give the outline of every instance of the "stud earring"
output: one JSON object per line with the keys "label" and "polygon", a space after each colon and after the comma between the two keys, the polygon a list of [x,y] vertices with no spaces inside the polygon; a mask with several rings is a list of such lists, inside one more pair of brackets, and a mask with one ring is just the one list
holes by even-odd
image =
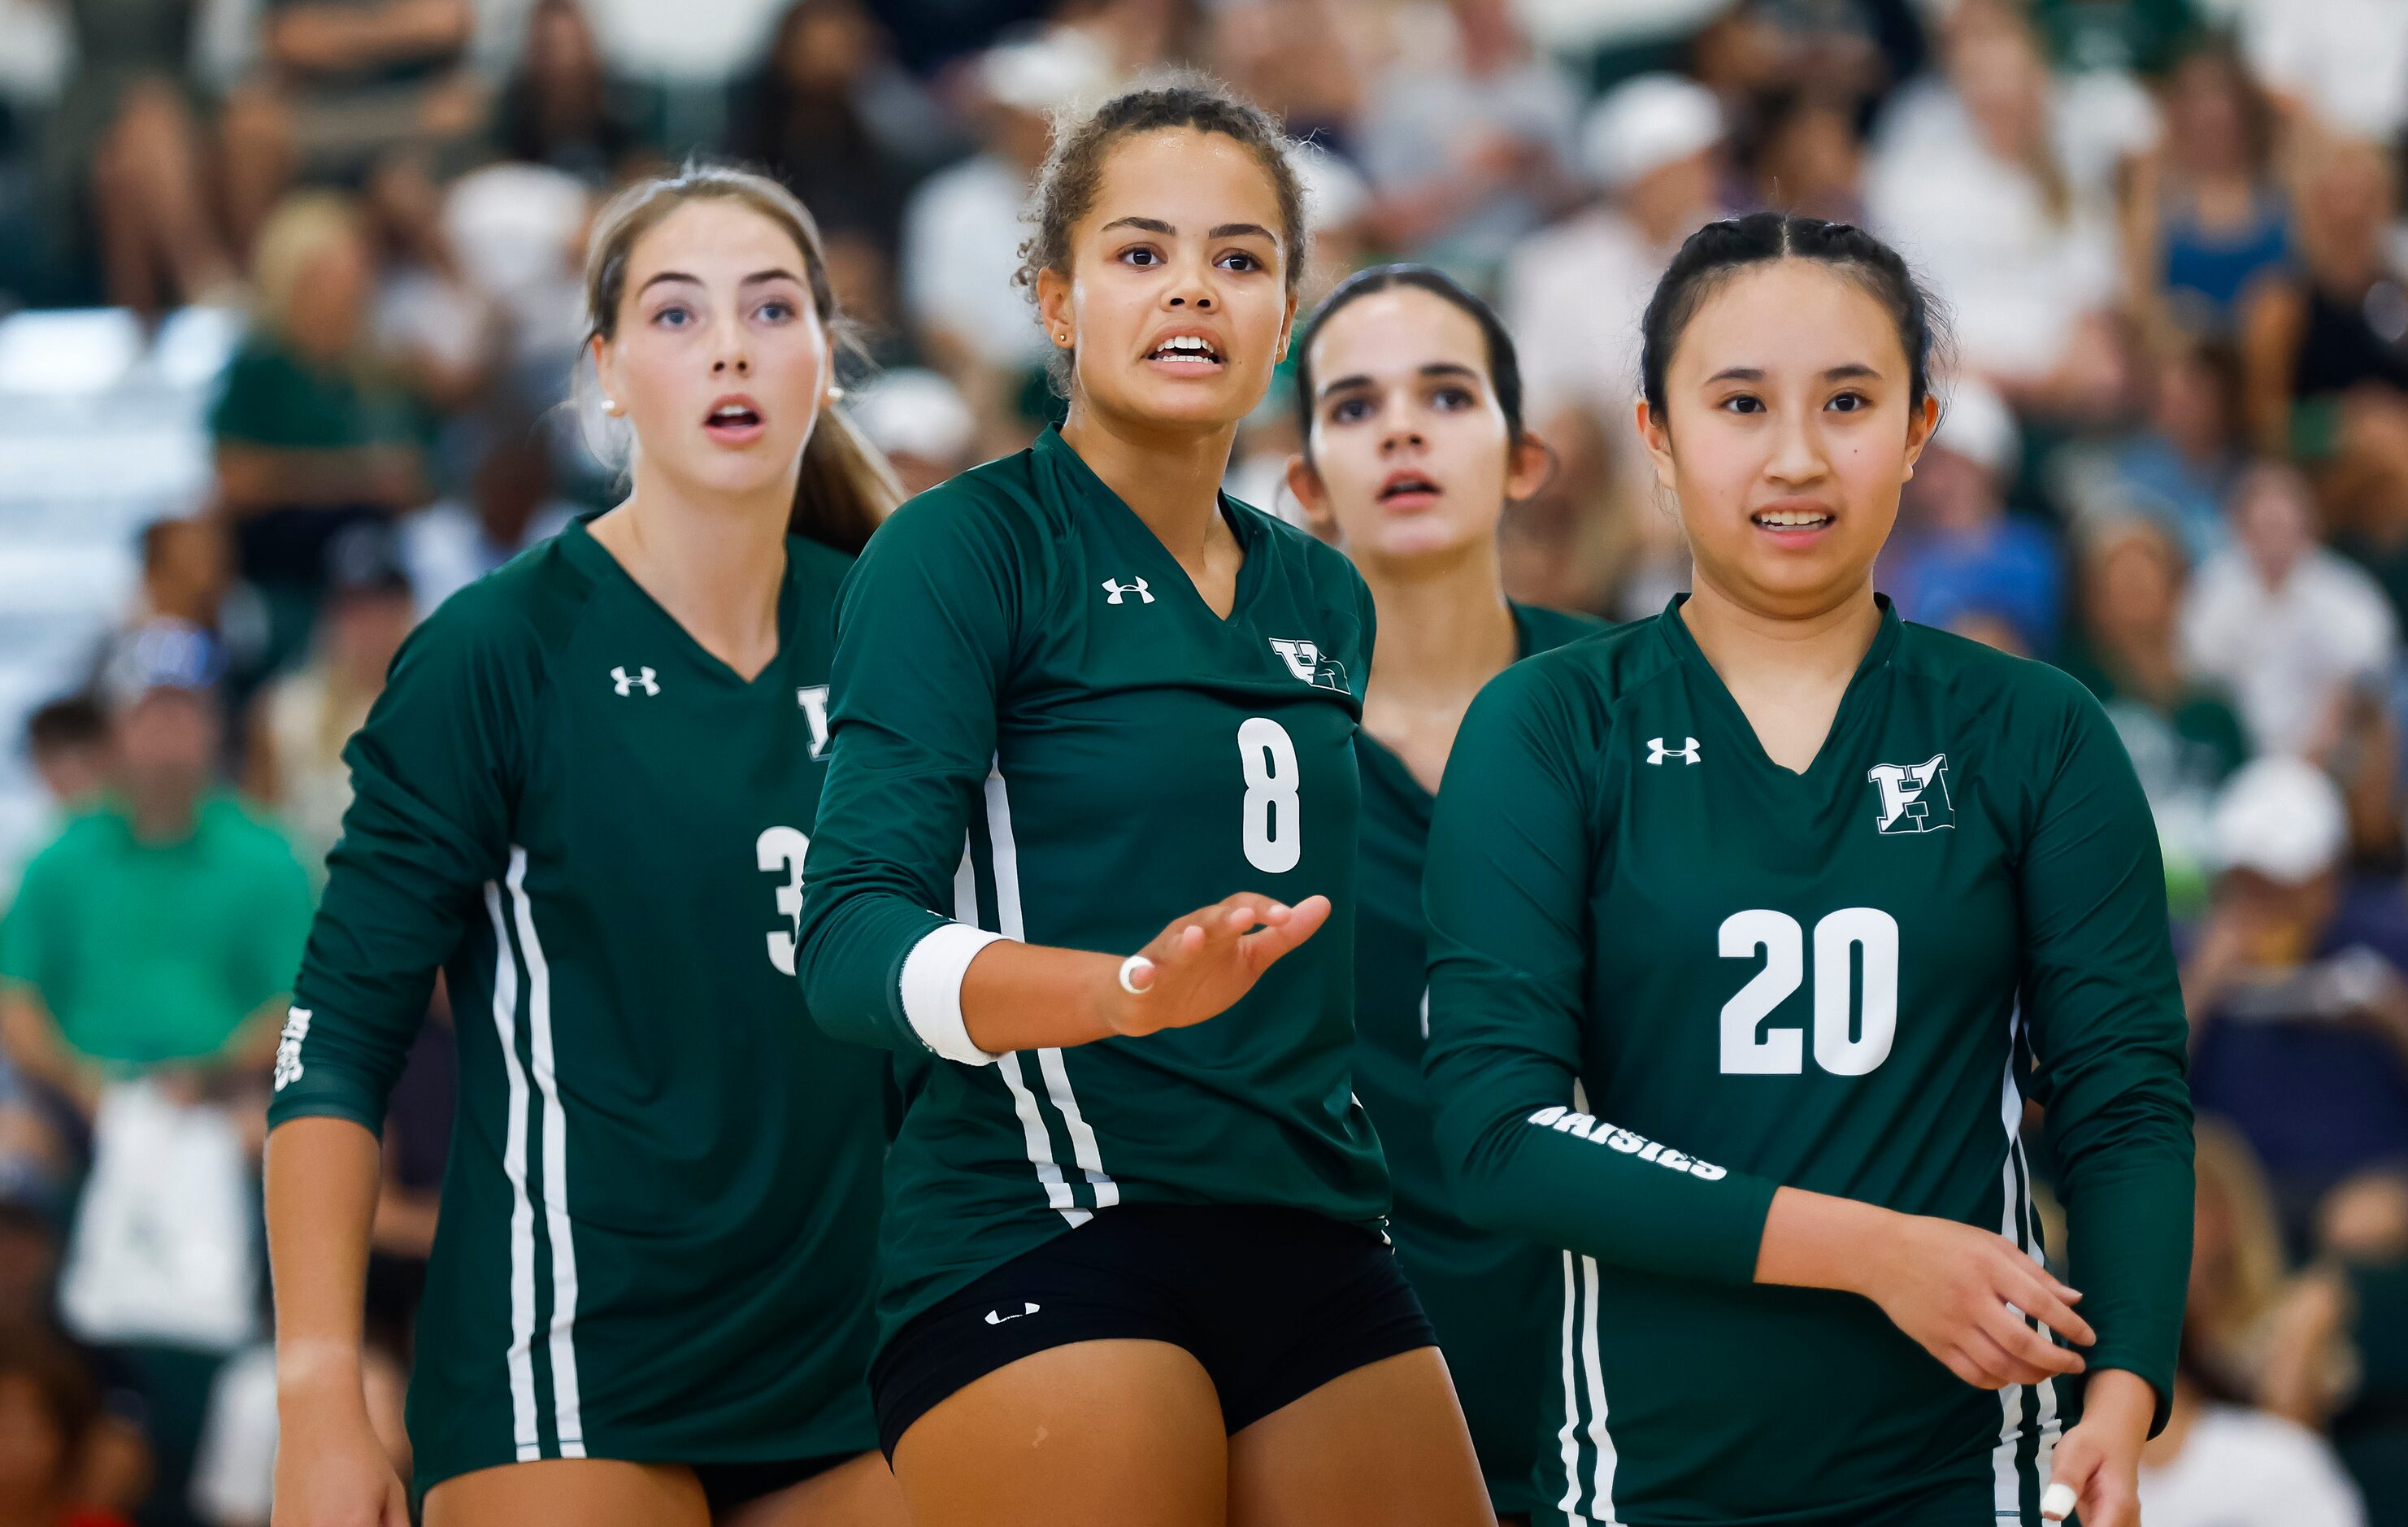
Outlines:
{"label": "stud earring", "polygon": [[605,399],[604,410],[605,413],[613,417],[623,416],[625,409],[614,398]]}

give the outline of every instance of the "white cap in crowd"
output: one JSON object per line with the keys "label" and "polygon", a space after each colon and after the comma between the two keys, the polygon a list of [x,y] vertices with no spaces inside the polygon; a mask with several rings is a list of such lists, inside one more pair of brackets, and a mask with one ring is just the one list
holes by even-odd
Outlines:
{"label": "white cap in crowd", "polygon": [[970,450],[977,428],[973,413],[953,383],[936,372],[917,367],[903,367],[882,373],[848,397],[845,410],[864,436],[882,453],[940,463],[955,461]]}
{"label": "white cap in crowd", "polygon": [[2220,870],[2248,870],[2283,885],[2300,885],[2329,870],[2340,860],[2347,843],[2347,813],[2340,790],[2323,771],[2298,757],[2270,755],[2244,765],[2228,780],[2216,802],[2212,818],[2212,837]]}
{"label": "white cap in crowd", "polygon": [[1087,34],[1067,26],[1054,26],[1027,36],[993,47],[978,59],[977,81],[990,100],[1006,108],[1041,114],[1072,108],[1101,94],[1112,84],[1113,64],[1106,50]]}
{"label": "white cap in crowd", "polygon": [[1672,73],[1652,73],[1630,79],[1605,94],[1584,120],[1580,137],[1581,163],[1589,175],[1609,189],[1620,191],[1656,170],[1695,155],[1721,141],[1725,131],[1720,104],[1713,92],[1696,81]]}
{"label": "white cap in crowd", "polygon": [[2010,475],[2020,452],[2020,432],[2011,409],[1998,390],[1978,378],[1966,375],[1956,380],[1943,393],[1942,416],[1930,445],[1966,458],[1996,474]]}

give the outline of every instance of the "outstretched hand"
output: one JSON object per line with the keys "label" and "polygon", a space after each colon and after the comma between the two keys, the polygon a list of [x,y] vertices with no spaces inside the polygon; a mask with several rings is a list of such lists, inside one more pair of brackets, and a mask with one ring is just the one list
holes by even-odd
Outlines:
{"label": "outstretched hand", "polygon": [[1244,996],[1270,965],[1309,939],[1325,923],[1332,906],[1326,896],[1312,895],[1292,906],[1262,895],[1242,892],[1174,920],[1127,965],[1126,987],[1107,1011],[1111,1029],[1122,1035],[1140,1035],[1200,1023],[1226,1010]]}

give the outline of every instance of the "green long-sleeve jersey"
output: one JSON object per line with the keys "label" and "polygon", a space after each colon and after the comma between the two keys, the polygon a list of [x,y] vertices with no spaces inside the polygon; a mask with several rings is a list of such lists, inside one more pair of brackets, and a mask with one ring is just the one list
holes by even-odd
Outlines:
{"label": "green long-sleeve jersey", "polygon": [[[1421,893],[1433,798],[1399,757],[1367,733],[1357,737],[1363,793],[1357,920],[1355,1090],[1378,1131],[1395,1189],[1390,1232],[1398,1256],[1436,1329],[1495,1504],[1502,1513],[1527,1513],[1536,1504],[1529,1479],[1539,1404],[1553,1365],[1544,1339],[1553,1327],[1556,1258],[1543,1246],[1470,1224],[1440,1169],[1422,1059],[1425,1044],[1426,940]],[[1592,618],[1517,603],[1512,610],[1520,658],[1604,629]]]}
{"label": "green long-sleeve jersey", "polygon": [[[1368,590],[1340,553],[1227,498],[1221,510],[1244,549],[1233,609],[1218,616],[1147,526],[1051,430],[1029,451],[978,468],[903,506],[879,531],[839,596],[830,765],[806,877],[798,971],[813,1017],[836,1035],[899,1051],[907,1111],[889,1161],[880,1316],[886,1331],[997,1264],[1124,1203],[1260,1203],[1371,1223],[1386,1212],[1388,1187],[1369,1123],[1353,1097],[1354,861],[1359,792],[1354,742],[1374,622]],[[962,972],[991,937],[1124,954],[1143,947],[1174,917],[1242,890],[1333,901],[1328,922],[1226,1012],[1190,1029],[994,1057],[969,1041],[958,1003]]]}
{"label": "green long-sleeve jersey", "polygon": [[881,1163],[889,1105],[884,1058],[829,1039],[809,1021],[792,980],[794,919],[824,763],[831,607],[849,558],[789,539],[778,657],[749,683],[708,655],[579,523],[445,602],[406,642],[368,721],[348,748],[355,792],[309,938],[277,1070],[271,1122],[330,1115],[375,1130],[441,970],[458,1038],[459,1098],[408,1405],[419,1485],[509,1462],[568,1456],[697,1462],[794,1460],[874,1448],[867,1393]]}
{"label": "green long-sleeve jersey", "polygon": [[1429,1077],[1443,1157],[1474,1219],[1561,1249],[1555,1359],[1537,1481],[1555,1521],[1666,1526],[1849,1522],[1889,1511],[1937,1521],[1988,1498],[1998,1519],[2038,1527],[2037,1500],[2060,1420],[2056,1385],[1986,1392],[1960,1382],[1861,1297],[1752,1283],[1768,1205],[1783,1184],[1994,1229],[2041,1255],[2018,1138],[2025,1083],[2044,1105],[2070,1227],[2071,1279],[2100,1338],[2088,1364],[2133,1371],[2168,1393],[2186,1278],[2192,1203],[2184,1029],[2152,819],[2127,756],[2099,705],[2066,675],[1897,618],[1889,609],[1812,766],[1800,775],[1775,765],[1688,631],[1676,600],[1661,616],[1519,663],[1482,692],[1456,740],[1434,817],[1425,890],[1431,939]]}

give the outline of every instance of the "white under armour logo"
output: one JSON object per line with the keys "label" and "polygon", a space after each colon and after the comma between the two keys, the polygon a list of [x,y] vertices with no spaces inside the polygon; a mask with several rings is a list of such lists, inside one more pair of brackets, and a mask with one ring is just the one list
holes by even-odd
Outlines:
{"label": "white under armour logo", "polygon": [[1661,767],[1669,757],[1675,757],[1689,765],[1696,765],[1701,761],[1699,742],[1694,737],[1685,737],[1684,748],[1668,749],[1662,737],[1648,739],[1649,755],[1645,762]]}
{"label": "white under armour logo", "polygon": [[649,666],[641,666],[634,675],[630,675],[624,668],[613,666],[610,675],[614,684],[614,692],[621,697],[627,697],[639,686],[647,696],[656,696],[660,691],[655,670]]}
{"label": "white under armour logo", "polygon": [[1010,1315],[1004,1315],[998,1310],[990,1310],[985,1317],[985,1322],[991,1325],[996,1325],[1039,1312],[1040,1305],[1036,1303],[1024,1301],[1024,1310]]}
{"label": "white under armour logo", "polygon": [[1150,593],[1147,582],[1142,576],[1134,578],[1129,584],[1125,585],[1113,579],[1104,580],[1099,585],[1109,593],[1108,604],[1123,605],[1125,594],[1136,593],[1143,603],[1154,603],[1154,597]]}

